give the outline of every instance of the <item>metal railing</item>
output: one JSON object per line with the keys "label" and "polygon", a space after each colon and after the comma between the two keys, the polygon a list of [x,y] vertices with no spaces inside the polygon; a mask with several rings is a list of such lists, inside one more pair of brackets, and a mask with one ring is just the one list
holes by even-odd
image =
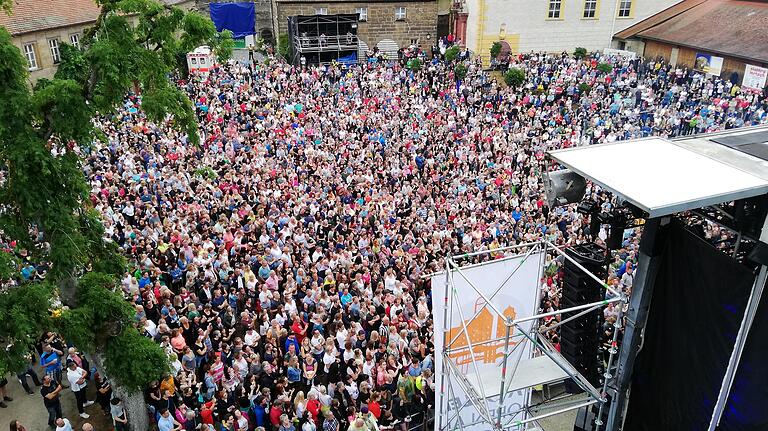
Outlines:
{"label": "metal railing", "polygon": [[294,46],[300,51],[313,50],[317,49],[322,50],[324,49],[335,50],[339,49],[344,50],[350,50],[357,49],[359,44],[357,35],[347,34],[349,35],[325,36],[294,36]]}

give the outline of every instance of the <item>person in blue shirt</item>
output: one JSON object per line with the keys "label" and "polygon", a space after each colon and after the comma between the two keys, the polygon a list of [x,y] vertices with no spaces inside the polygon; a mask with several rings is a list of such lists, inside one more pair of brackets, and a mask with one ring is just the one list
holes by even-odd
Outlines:
{"label": "person in blue shirt", "polygon": [[291,333],[286,339],[285,344],[285,350],[286,352],[290,352],[290,345],[294,345],[295,350],[293,351],[295,352],[299,352],[300,350],[300,345],[297,339],[296,338],[295,334]]}
{"label": "person in blue shirt", "polygon": [[341,299],[342,306],[345,306],[352,301],[352,296],[350,293],[348,288],[345,288],[340,296],[340,301]]}
{"label": "person in blue shirt", "polygon": [[54,378],[56,382],[60,382],[61,378],[61,357],[63,356],[63,352],[54,348],[49,344],[45,344],[43,347],[43,352],[40,356],[40,365],[44,370],[46,375],[50,375]]}
{"label": "person in blue shirt", "polygon": [[147,272],[144,272],[142,277],[138,280],[139,289],[142,289],[148,285],[151,284],[151,280]]}

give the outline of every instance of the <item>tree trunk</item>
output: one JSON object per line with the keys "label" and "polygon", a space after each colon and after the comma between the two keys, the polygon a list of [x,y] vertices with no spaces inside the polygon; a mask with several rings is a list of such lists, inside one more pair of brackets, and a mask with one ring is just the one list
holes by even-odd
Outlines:
{"label": "tree trunk", "polygon": [[[150,429],[149,419],[147,412],[148,408],[143,395],[141,392],[132,393],[110,380],[110,382],[113,392],[113,397],[118,397],[122,400],[128,420],[128,429],[131,431],[145,431]],[[100,374],[109,378],[105,371],[103,357],[99,354],[91,355],[91,362],[96,368]]]}

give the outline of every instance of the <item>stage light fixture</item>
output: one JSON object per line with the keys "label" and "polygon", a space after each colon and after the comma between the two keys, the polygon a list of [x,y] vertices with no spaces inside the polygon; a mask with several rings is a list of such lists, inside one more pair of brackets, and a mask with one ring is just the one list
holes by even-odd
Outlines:
{"label": "stage light fixture", "polygon": [[545,180],[545,194],[548,206],[551,208],[572,203],[580,202],[584,196],[586,188],[586,180],[578,174],[567,169],[557,171],[547,172]]}
{"label": "stage light fixture", "polygon": [[577,212],[584,215],[589,215],[596,211],[597,207],[597,203],[591,199],[583,199],[577,207]]}

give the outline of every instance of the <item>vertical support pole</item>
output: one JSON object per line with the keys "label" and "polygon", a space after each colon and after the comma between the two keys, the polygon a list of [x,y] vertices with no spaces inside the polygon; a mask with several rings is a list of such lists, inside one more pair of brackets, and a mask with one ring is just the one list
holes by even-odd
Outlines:
{"label": "vertical support pole", "polygon": [[443,407],[446,402],[445,397],[449,394],[445,390],[446,368],[445,361],[449,360],[448,355],[444,353],[447,348],[446,344],[448,336],[448,330],[446,329],[452,326],[447,325],[448,315],[449,283],[449,272],[450,270],[448,257],[446,255],[445,262],[445,272],[443,312],[443,326],[442,330],[443,344],[443,352],[439,352],[442,357],[442,371],[440,389],[441,393],[440,402],[440,406],[437,406],[439,414],[438,425],[438,430],[443,430],[443,419],[445,411]]}
{"label": "vertical support pole", "polygon": [[641,345],[642,335],[646,324],[656,276],[660,263],[660,259],[666,228],[671,221],[670,217],[649,218],[645,224],[640,244],[639,262],[631,296],[629,308],[627,312],[626,327],[617,365],[617,376],[606,431],[618,431],[623,424],[628,392],[632,377],[634,364]]}
{"label": "vertical support pole", "polygon": [[511,331],[511,323],[507,317],[505,324],[506,329],[504,353],[501,376],[500,393],[497,410],[496,427],[497,430],[502,430],[501,421],[502,410],[505,396],[505,388],[507,368],[508,362]]}
{"label": "vertical support pole", "polygon": [[[708,429],[708,431],[714,431],[719,424],[730,392],[749,333],[752,324],[756,315],[764,289],[768,280],[768,267],[763,263],[753,285],[742,322],[738,333],[725,375],[723,379],[718,397]],[[765,218],[759,242],[768,243],[768,217]],[[739,232],[738,240],[740,241],[741,237],[741,232]],[[736,254],[736,250],[734,250],[734,258]]]}
{"label": "vertical support pole", "polygon": [[602,425],[604,425],[602,421],[603,413],[606,407],[606,398],[609,384],[614,377],[611,373],[611,368],[618,349],[618,334],[622,324],[622,320],[624,315],[623,311],[624,307],[627,302],[626,296],[622,294],[622,301],[618,303],[620,307],[617,319],[614,325],[614,332],[609,354],[608,361],[605,370],[603,387],[601,393],[601,403],[599,408],[598,415],[595,421],[596,426],[595,431],[600,431]]}

